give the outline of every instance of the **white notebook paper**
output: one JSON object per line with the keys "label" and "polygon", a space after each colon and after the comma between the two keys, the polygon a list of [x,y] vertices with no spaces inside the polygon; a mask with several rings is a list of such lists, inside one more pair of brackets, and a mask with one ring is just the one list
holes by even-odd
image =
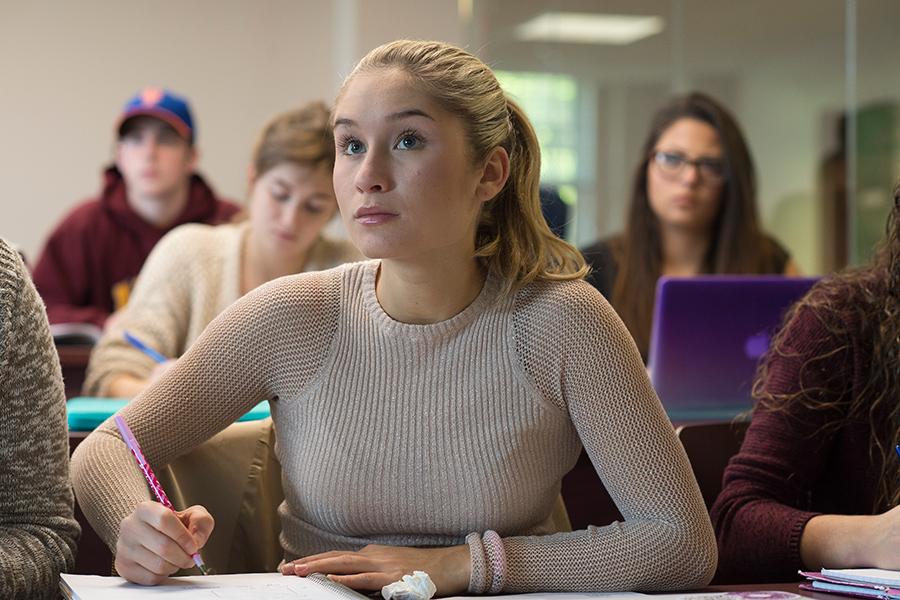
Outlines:
{"label": "white notebook paper", "polygon": [[900,588],[900,571],[871,568],[845,569],[827,569],[823,568],[821,571],[822,575],[834,579],[851,582],[860,582],[887,586],[895,588]]}
{"label": "white notebook paper", "polygon": [[256,600],[263,598],[274,600],[363,600],[365,596],[320,576],[302,577],[284,576],[279,573],[255,573],[228,575],[194,576],[170,578],[158,586],[142,586],[128,582],[121,577],[105,577],[89,575],[61,575],[60,587],[63,597],[74,600],[137,600],[159,598],[170,600]]}

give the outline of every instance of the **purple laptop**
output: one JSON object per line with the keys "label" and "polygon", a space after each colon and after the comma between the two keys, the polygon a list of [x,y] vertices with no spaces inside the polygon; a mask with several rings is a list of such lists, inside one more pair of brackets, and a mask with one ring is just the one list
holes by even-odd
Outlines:
{"label": "purple laptop", "polygon": [[729,419],[752,407],[751,388],[758,361],[764,354],[787,309],[807,292],[818,279],[775,276],[702,276],[687,278],[661,277],[657,287],[648,363],[652,382],[671,420]]}

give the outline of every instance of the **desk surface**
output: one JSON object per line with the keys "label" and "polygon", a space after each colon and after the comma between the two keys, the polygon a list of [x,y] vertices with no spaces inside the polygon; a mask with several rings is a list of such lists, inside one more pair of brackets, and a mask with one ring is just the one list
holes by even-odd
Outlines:
{"label": "desk surface", "polygon": [[759,584],[727,585],[716,585],[710,586],[698,591],[707,592],[731,593],[740,592],[755,592],[770,591],[791,592],[802,596],[819,600],[836,600],[840,597],[833,594],[829,594],[807,591],[799,588],[799,582],[791,583]]}

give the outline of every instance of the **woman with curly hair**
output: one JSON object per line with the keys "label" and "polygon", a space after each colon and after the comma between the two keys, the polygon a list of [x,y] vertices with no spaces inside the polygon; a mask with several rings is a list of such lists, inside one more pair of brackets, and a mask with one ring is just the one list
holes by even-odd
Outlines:
{"label": "woman with curly hair", "polygon": [[741,449],[725,471],[723,490],[711,511],[720,550],[719,579],[734,581],[770,581],[796,579],[798,569],[857,567],[900,568],[900,463],[894,449],[900,441],[900,186],[895,192],[893,209],[888,218],[886,239],[870,265],[837,274],[822,281],[792,310],[760,370],[753,393],[759,401]]}

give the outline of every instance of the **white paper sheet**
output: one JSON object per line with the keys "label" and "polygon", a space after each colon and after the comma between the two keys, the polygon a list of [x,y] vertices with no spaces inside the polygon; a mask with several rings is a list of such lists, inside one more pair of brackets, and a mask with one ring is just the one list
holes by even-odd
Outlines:
{"label": "white paper sheet", "polygon": [[169,600],[258,600],[262,598],[269,600],[336,600],[342,597],[316,582],[294,576],[284,576],[279,573],[259,573],[255,574],[195,576],[172,578],[157,586],[142,586],[129,583],[122,578],[63,574],[62,579],[73,593],[71,597],[80,600],[136,600],[158,598]]}

